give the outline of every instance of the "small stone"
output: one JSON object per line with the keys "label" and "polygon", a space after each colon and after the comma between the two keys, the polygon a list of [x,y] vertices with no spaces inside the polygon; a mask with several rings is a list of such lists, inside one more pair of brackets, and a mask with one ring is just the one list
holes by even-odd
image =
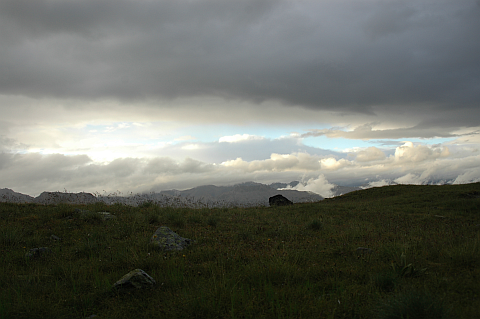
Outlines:
{"label": "small stone", "polygon": [[61,239],[61,238],[53,234],[50,236],[50,240],[51,239],[55,241],[60,241]]}
{"label": "small stone", "polygon": [[144,271],[140,269],[135,269],[124,276],[113,285],[113,288],[118,289],[139,289],[150,288],[157,283],[154,279]]}

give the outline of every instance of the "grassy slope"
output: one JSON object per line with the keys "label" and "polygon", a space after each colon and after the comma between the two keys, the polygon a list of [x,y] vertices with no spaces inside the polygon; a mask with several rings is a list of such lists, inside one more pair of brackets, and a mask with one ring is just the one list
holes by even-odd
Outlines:
{"label": "grassy slope", "polygon": [[[431,317],[435,310],[451,318],[472,318],[480,316],[480,183],[451,186],[393,186],[364,190],[320,202],[279,208],[177,209],[148,206],[136,208],[121,205],[55,206],[0,204],[0,318],[82,318],[94,314],[102,318],[369,318],[375,317],[388,318],[389,313],[408,311],[416,305],[404,305],[401,301],[410,298],[427,307]],[[161,225],[169,226],[181,236],[193,239],[197,242],[186,250],[178,252],[159,252],[149,245],[150,236]],[[158,282],[154,289],[121,295],[111,291],[111,284],[135,268],[143,269]],[[83,216],[74,213],[74,208],[112,212],[118,219],[103,221],[94,214]],[[38,260],[29,260],[24,257],[29,248],[49,246],[53,253]],[[373,249],[373,254],[357,255],[358,246]],[[55,242],[50,239],[51,234],[61,237],[63,241]]]}

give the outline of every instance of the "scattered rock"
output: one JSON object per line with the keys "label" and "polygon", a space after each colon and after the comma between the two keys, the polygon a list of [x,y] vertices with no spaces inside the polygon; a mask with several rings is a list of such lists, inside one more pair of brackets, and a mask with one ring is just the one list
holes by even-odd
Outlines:
{"label": "scattered rock", "polygon": [[272,206],[282,206],[293,205],[293,202],[288,199],[282,195],[279,194],[269,198],[269,205]]}
{"label": "scattered rock", "polygon": [[359,247],[356,249],[356,253],[360,255],[369,254],[373,253],[374,251],[372,249],[363,247]]}
{"label": "scattered rock", "polygon": [[144,271],[140,269],[135,269],[124,276],[113,285],[113,288],[121,290],[138,289],[142,289],[154,287],[152,286],[156,284],[156,281]]}
{"label": "scattered rock", "polygon": [[47,254],[51,254],[51,250],[47,247],[38,247],[40,248],[35,248],[28,250],[30,251],[26,253],[25,257],[28,258],[39,258]]}
{"label": "scattered rock", "polygon": [[191,239],[184,238],[180,236],[174,232],[169,228],[164,226],[158,228],[151,238],[151,243],[159,247],[160,249],[168,251],[175,250],[182,250],[192,243]]}

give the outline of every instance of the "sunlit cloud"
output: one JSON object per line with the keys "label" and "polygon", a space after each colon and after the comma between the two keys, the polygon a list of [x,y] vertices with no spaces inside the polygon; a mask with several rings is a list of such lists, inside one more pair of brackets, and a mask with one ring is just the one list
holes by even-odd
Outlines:
{"label": "sunlit cloud", "polygon": [[289,189],[294,190],[311,192],[320,195],[325,198],[329,198],[333,196],[332,190],[336,185],[329,183],[323,174],[322,174],[316,178],[311,178],[306,181],[302,181],[293,187],[290,186],[286,188],[280,188],[283,189]]}
{"label": "sunlit cloud", "polygon": [[219,139],[219,142],[222,143],[235,143],[244,141],[255,140],[259,140],[263,139],[263,137],[250,135],[248,134],[235,134],[237,135],[229,136],[224,136]]}
{"label": "sunlit cloud", "polygon": [[197,150],[201,148],[202,147],[198,144],[188,144],[181,147],[181,148],[185,150]]}

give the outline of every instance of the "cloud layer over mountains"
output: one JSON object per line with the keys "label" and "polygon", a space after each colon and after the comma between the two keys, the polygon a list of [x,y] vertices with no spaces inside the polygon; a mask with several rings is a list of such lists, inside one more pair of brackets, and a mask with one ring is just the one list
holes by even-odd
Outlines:
{"label": "cloud layer over mountains", "polygon": [[314,155],[308,153],[272,154],[268,159],[247,161],[239,158],[214,164],[188,158],[182,161],[176,161],[168,157],[142,158],[120,158],[106,164],[93,162],[87,155],[68,156],[59,154],[44,155],[36,154],[18,154],[0,153],[0,181],[17,191],[31,195],[35,195],[45,191],[61,191],[66,190],[74,192],[85,191],[89,192],[118,191],[125,193],[131,192],[158,191],[168,189],[184,189],[206,184],[227,185],[253,180],[268,183],[294,180],[302,177],[307,186],[300,190],[312,191],[327,197],[330,183],[347,186],[365,184],[369,182],[385,179],[394,180],[399,183],[414,184],[451,182],[460,183],[480,181],[479,155],[477,150],[471,150],[469,155],[452,153],[447,146],[430,147],[406,142],[389,155],[375,147],[334,156]]}

